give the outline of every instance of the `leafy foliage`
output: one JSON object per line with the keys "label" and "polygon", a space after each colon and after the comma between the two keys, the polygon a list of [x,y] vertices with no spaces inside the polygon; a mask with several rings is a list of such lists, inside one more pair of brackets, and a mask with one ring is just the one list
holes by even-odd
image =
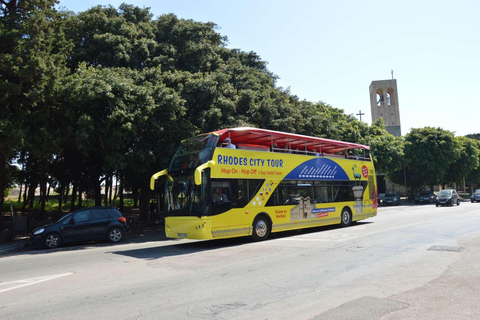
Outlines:
{"label": "leafy foliage", "polygon": [[468,139],[455,139],[452,133],[434,128],[415,129],[404,139],[390,136],[380,120],[369,126],[327,103],[302,101],[287,89],[276,87],[276,77],[256,53],[226,48],[227,38],[218,33],[216,24],[181,19],[170,13],[155,19],[148,9],[122,3],[118,8],[97,6],[77,14],[55,11],[56,0],[34,0],[28,1],[0,0],[0,88],[3,94],[0,98],[0,193],[5,189],[9,166],[13,159],[24,166],[18,177],[30,185],[29,193],[40,183],[42,200],[45,198],[47,182],[61,193],[73,185],[72,208],[77,196],[80,205],[82,190],[95,195],[95,203],[100,206],[100,185],[117,177],[122,186],[139,195],[141,212],[145,213],[150,195],[148,185],[150,174],[168,166],[168,162],[180,141],[199,133],[235,126],[251,126],[360,143],[370,145],[377,170],[394,179],[405,169],[416,185],[461,179],[478,171],[478,145]]}
{"label": "leafy foliage", "polygon": [[410,133],[405,137],[405,145],[404,149],[406,166],[409,170],[410,184],[417,188],[423,185],[431,185],[448,182],[448,176],[452,166],[460,159],[461,148],[459,143],[452,132],[447,131],[440,128],[425,127],[421,129],[412,129]]}
{"label": "leafy foliage", "polygon": [[[11,0],[5,0],[0,2],[0,89],[2,93],[0,100],[1,107],[0,112],[0,194],[5,187],[7,165],[19,151],[27,152],[40,163],[39,168],[43,184],[46,184],[47,169],[48,163],[55,149],[52,127],[52,120],[58,104],[56,97],[59,81],[66,73],[65,61],[71,46],[64,34],[64,20],[62,14],[56,11],[54,6],[58,2],[54,0],[33,0],[29,1]],[[3,197],[0,197],[0,207],[2,207]]]}

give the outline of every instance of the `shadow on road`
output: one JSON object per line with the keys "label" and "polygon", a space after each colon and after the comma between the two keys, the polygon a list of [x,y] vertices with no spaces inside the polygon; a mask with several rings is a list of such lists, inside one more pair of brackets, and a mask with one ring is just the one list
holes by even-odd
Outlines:
{"label": "shadow on road", "polygon": [[[162,242],[162,246],[140,249],[111,251],[110,254],[114,254],[126,256],[133,258],[149,260],[154,260],[172,256],[177,256],[231,247],[247,245],[257,243],[247,237],[240,238],[225,239],[211,240],[203,240],[184,242],[184,240],[176,239],[166,239]],[[275,233],[271,235],[269,239],[264,241],[275,241],[275,239],[287,238],[303,234],[303,235],[320,232],[325,232],[330,230],[341,229],[342,227],[336,225],[334,226],[329,226],[290,231]],[[348,228],[354,229],[357,226],[369,224],[373,222],[358,222]],[[170,243],[165,246],[165,241]]]}

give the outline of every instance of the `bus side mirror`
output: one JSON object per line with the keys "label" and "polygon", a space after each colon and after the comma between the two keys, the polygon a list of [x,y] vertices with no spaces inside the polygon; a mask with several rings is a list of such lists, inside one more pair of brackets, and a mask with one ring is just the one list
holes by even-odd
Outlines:
{"label": "bus side mirror", "polygon": [[150,182],[150,186],[151,190],[154,190],[155,188],[155,180],[159,178],[161,176],[166,175],[167,178],[171,181],[173,181],[173,178],[168,174],[168,170],[165,169],[152,175]]}
{"label": "bus side mirror", "polygon": [[196,168],[194,176],[196,186],[197,185],[201,185],[202,183],[202,171],[207,168],[211,168],[215,163],[215,162],[211,160],[203,164]]}

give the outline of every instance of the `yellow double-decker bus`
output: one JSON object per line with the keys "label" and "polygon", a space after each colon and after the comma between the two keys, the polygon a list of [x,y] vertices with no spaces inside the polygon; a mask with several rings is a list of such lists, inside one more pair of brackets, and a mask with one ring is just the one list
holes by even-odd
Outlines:
{"label": "yellow double-decker bus", "polygon": [[171,238],[214,239],[250,236],[256,240],[266,239],[272,232],[276,232],[335,224],[347,226],[353,222],[375,216],[377,211],[377,193],[375,173],[368,146],[340,141],[254,128],[230,128],[204,134],[182,141],[168,168],[153,175],[150,183],[152,191],[163,192],[166,236]]}

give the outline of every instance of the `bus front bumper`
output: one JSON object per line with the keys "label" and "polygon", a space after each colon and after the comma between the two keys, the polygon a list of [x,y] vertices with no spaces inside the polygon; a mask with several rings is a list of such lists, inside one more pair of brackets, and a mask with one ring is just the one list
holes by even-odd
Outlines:
{"label": "bus front bumper", "polygon": [[183,239],[181,238],[196,239],[213,239],[211,231],[211,222],[209,218],[205,217],[197,218],[199,217],[167,217],[165,220],[165,233],[168,238],[176,238]]}

